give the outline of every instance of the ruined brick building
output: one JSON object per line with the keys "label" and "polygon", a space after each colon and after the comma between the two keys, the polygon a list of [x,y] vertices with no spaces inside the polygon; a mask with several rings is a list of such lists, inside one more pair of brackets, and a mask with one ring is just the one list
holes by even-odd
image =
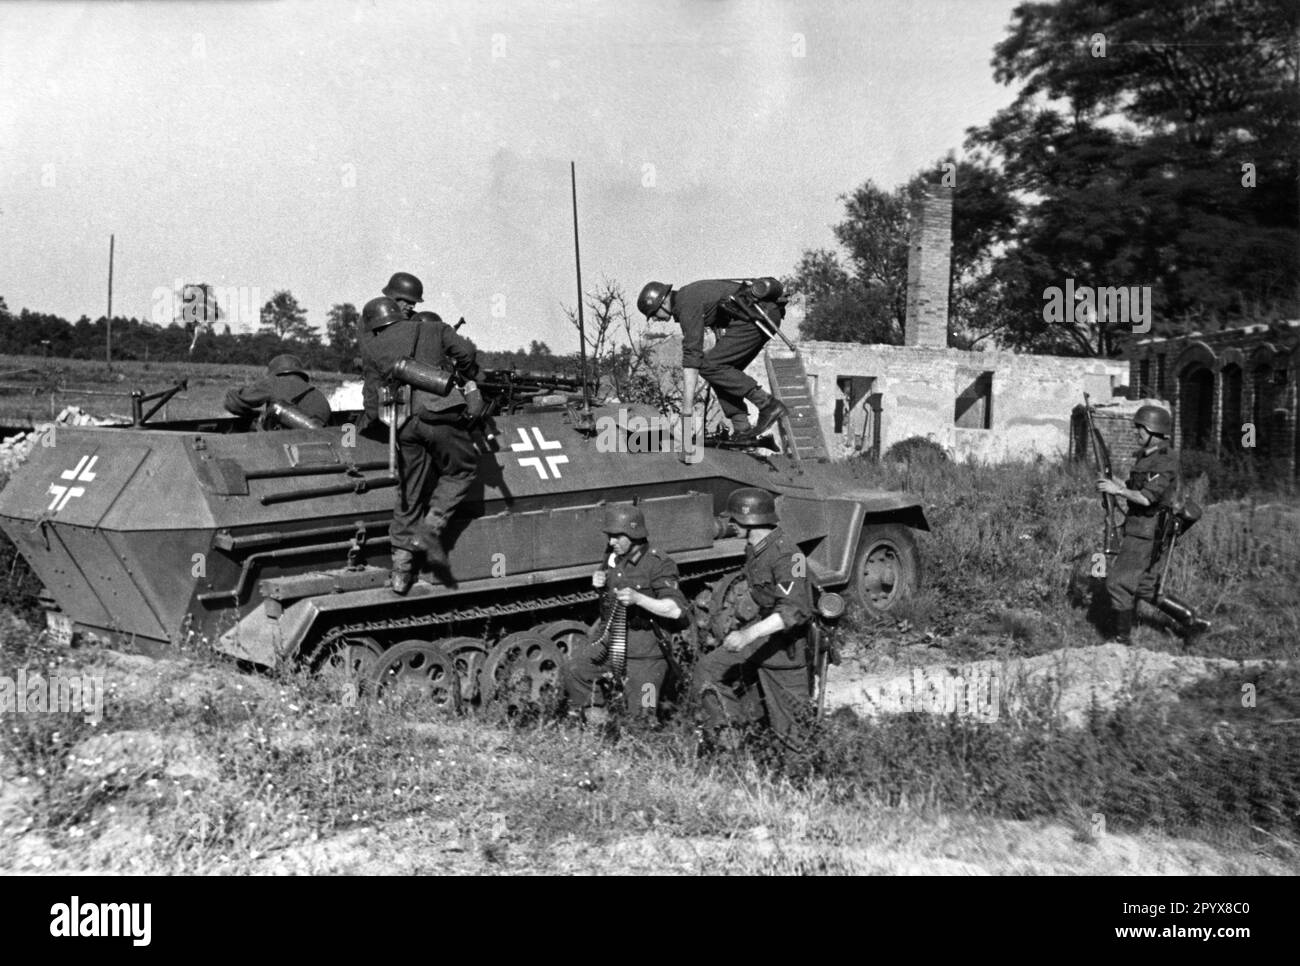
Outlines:
{"label": "ruined brick building", "polygon": [[[801,342],[799,346],[831,457],[878,456],[892,444],[912,436],[931,438],[956,458],[988,461],[1065,456],[1070,452],[1072,412],[1087,391],[1095,401],[1108,401],[1127,384],[1129,364],[1111,360],[1022,354],[1006,351],[967,351],[948,347],[948,316],[951,256],[952,190],[935,187],[911,212],[905,345],[817,342]],[[749,370],[758,380],[766,380],[761,359]]]}
{"label": "ruined brick building", "polygon": [[1267,325],[1259,324],[1204,334],[1197,332],[1173,338],[1152,338],[1135,341],[1126,350],[1130,368],[1129,383],[1142,394],[1166,401],[1174,417],[1174,439],[1178,449],[1203,450],[1222,455],[1242,453],[1267,463],[1282,476],[1295,477],[1297,465],[1297,377],[1300,372],[1300,320]]}

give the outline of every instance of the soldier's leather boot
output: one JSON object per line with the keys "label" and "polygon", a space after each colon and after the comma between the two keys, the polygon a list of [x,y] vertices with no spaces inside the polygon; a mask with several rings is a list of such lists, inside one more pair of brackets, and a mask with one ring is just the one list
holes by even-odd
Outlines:
{"label": "soldier's leather boot", "polygon": [[1128,646],[1132,643],[1131,637],[1134,615],[1134,611],[1125,611],[1114,614],[1114,633],[1109,643],[1116,643]]}
{"label": "soldier's leather boot", "polygon": [[759,410],[757,424],[751,434],[756,438],[761,436],[787,414],[787,408],[778,399],[772,398]]}
{"label": "soldier's leather boot", "polygon": [[1212,625],[1209,621],[1199,617],[1193,608],[1171,595],[1163,595],[1155,600],[1156,607],[1174,620],[1178,626],[1178,633],[1186,639],[1192,639],[1210,629]]}
{"label": "soldier's leather boot", "polygon": [[431,570],[445,583],[451,584],[452,579],[448,556],[442,541],[442,534],[446,521],[440,517],[431,515],[426,517],[412,542],[416,549],[424,554]]}
{"label": "soldier's leather boot", "polygon": [[390,586],[394,593],[403,596],[408,593],[414,581],[413,562],[413,555],[411,551],[401,548],[394,548],[392,552],[392,567],[390,577]]}

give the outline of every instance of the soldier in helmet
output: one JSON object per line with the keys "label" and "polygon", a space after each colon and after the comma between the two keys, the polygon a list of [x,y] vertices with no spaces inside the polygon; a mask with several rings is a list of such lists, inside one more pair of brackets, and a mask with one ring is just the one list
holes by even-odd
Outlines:
{"label": "soldier in helmet", "polygon": [[759,685],[772,729],[784,739],[796,732],[801,718],[810,713],[811,686],[807,655],[813,610],[812,597],[805,559],[794,542],[780,528],[773,495],[757,487],[734,490],[727,503],[730,518],[745,531],[747,542],[744,572],[751,597],[758,608],[759,619],[727,634],[719,646],[697,662],[695,687],[700,693],[708,727],[715,729],[744,721],[739,697],[747,689]]}
{"label": "soldier in helmet", "polygon": [[1209,622],[1199,618],[1190,606],[1165,593],[1156,598],[1156,585],[1164,546],[1158,535],[1161,516],[1169,514],[1180,471],[1178,458],[1170,449],[1168,438],[1173,427],[1170,412],[1159,406],[1143,405],[1134,416],[1134,430],[1138,451],[1127,482],[1122,484],[1112,478],[1101,478],[1096,485],[1099,492],[1120,497],[1127,502],[1122,541],[1118,553],[1106,576],[1106,585],[1115,617],[1115,642],[1130,644],[1137,600],[1146,599],[1173,619],[1180,633],[1188,637],[1209,629]]}
{"label": "soldier in helmet", "polygon": [[364,378],[362,432],[372,436],[378,423],[381,389],[390,382],[391,368],[402,359],[411,359],[437,369],[452,370],[460,376],[463,386],[444,397],[412,387],[410,416],[398,430],[397,441],[400,457],[400,495],[390,527],[392,558],[391,588],[398,594],[407,594],[415,579],[414,556],[421,552],[441,578],[451,579],[442,533],[472,484],[477,468],[477,456],[469,430],[466,397],[478,394],[474,380],[480,375],[475,348],[433,313],[416,313],[408,319],[395,300],[380,296],[363,307],[361,345]]}
{"label": "soldier in helmet", "polygon": [[327,425],[332,414],[326,397],[310,383],[307,369],[296,355],[283,354],[273,358],[268,365],[266,376],[250,384],[229,389],[224,400],[225,409],[243,419],[252,419],[264,406],[262,428],[275,429],[288,427],[301,428],[289,411],[276,412],[280,407],[274,404],[286,404],[321,426]]}
{"label": "soldier in helmet", "polygon": [[405,317],[410,318],[414,313],[414,306],[423,301],[423,288],[421,280],[412,274],[404,272],[396,272],[390,278],[388,283],[382,291],[383,295],[395,301],[401,309]]}
{"label": "soldier in helmet", "polygon": [[[684,380],[682,408],[683,419],[692,417],[699,377],[703,378],[716,392],[720,406],[737,436],[761,436],[786,413],[785,407],[744,372],[770,338],[756,323],[734,309],[733,296],[762,295],[751,302],[769,319],[771,330],[776,328],[784,314],[785,300],[775,280],[758,280],[771,283],[758,291],[753,282],[730,280],[700,280],[675,290],[671,284],[651,281],[642,288],[636,305],[648,319],[677,321],[683,332],[682,360]],[[704,352],[704,330],[711,327],[719,334],[715,346]],[[758,409],[758,425],[750,426],[745,400],[753,402]]]}
{"label": "soldier in helmet", "polygon": [[[627,666],[624,690],[630,708],[637,708],[645,714],[655,714],[669,665],[659,642],[666,636],[665,624],[680,620],[687,611],[688,604],[678,585],[678,570],[672,558],[649,546],[643,511],[635,506],[613,505],[606,508],[602,531],[609,536],[610,557],[593,575],[593,587],[604,588],[627,608]],[[586,650],[572,656],[564,669],[564,684],[571,708],[585,709],[589,721],[603,717],[604,696],[597,680],[609,671],[609,649],[589,645]]]}

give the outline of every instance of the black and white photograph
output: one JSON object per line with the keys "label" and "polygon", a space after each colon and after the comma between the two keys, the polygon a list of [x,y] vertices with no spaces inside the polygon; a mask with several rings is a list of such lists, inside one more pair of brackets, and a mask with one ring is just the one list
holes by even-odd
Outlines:
{"label": "black and white photograph", "polygon": [[[1121,946],[1171,938],[1231,950],[1251,941],[1251,903],[1236,881],[1300,873],[1300,0],[234,0],[16,2],[0,10],[0,874],[104,882],[106,876],[1102,876],[1088,935]],[[147,947],[160,911],[71,882],[29,932]],[[1181,893],[1152,881],[1234,876]]]}

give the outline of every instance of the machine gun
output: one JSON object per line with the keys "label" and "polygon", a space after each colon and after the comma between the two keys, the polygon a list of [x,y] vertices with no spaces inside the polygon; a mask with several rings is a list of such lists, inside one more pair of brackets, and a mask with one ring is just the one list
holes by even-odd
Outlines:
{"label": "machine gun", "polygon": [[514,412],[523,406],[538,402],[541,397],[552,395],[580,395],[583,391],[583,380],[574,376],[513,369],[483,370],[476,382],[480,391],[490,404],[497,403],[494,412]]}

